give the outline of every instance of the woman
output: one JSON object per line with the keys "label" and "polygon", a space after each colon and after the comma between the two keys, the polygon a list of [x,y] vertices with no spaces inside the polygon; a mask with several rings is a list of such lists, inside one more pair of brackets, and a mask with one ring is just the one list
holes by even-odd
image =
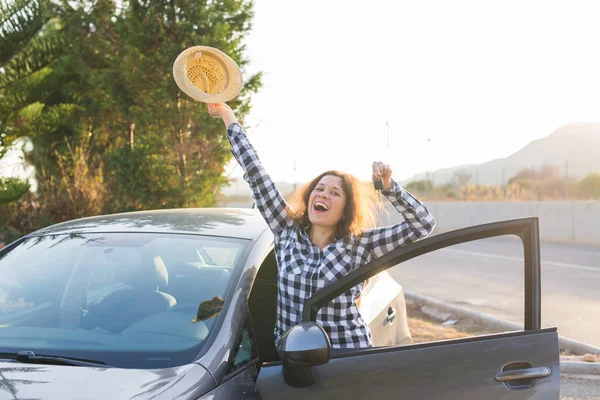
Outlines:
{"label": "woman", "polygon": [[[436,223],[426,207],[391,179],[391,167],[379,162],[373,164],[373,179],[382,178],[384,187],[382,192],[403,216],[406,221],[396,225],[373,229],[364,229],[369,220],[368,210],[371,205],[362,200],[360,184],[354,176],[336,171],[328,171],[320,175],[308,184],[302,195],[300,208],[293,209],[288,205],[262,166],[256,152],[250,143],[230,107],[222,103],[208,105],[209,114],[214,118],[221,118],[225,124],[233,155],[245,172],[244,178],[250,185],[256,205],[274,234],[276,258],[278,266],[278,297],[276,326],[274,332],[276,345],[290,328],[301,322],[303,301],[311,296],[318,290],[335,281],[355,269],[399,246],[404,246],[428,235]],[[317,321],[327,332],[333,348],[355,348],[372,346],[371,332],[358,311],[357,302],[363,285],[359,284],[319,310]]]}

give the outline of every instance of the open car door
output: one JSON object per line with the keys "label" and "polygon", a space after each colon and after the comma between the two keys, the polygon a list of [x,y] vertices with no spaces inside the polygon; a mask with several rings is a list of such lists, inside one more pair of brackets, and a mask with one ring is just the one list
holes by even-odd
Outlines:
{"label": "open car door", "polygon": [[[533,399],[559,399],[560,380],[558,335],[556,328],[541,329],[541,288],[539,230],[537,217],[474,226],[430,237],[407,246],[398,248],[360,268],[321,290],[305,302],[302,329],[295,330],[292,340],[281,341],[279,350],[282,362],[263,364],[257,380],[257,388],[262,398],[307,399],[355,398],[402,399],[497,399],[510,400]],[[352,350],[338,355],[331,351],[328,339],[319,342],[317,329],[322,329],[314,322],[319,309],[333,299],[364,280],[410,259],[454,245],[504,235],[516,235],[522,240],[524,253],[524,330],[504,333],[426,343]]]}

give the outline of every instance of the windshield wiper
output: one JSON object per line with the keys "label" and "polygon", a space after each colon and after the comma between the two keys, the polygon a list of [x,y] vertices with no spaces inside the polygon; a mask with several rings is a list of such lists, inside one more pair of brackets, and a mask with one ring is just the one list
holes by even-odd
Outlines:
{"label": "windshield wiper", "polygon": [[90,367],[113,368],[104,362],[100,361],[84,359],[60,356],[44,355],[37,355],[32,351],[20,351],[16,356],[12,353],[11,357],[16,361],[26,363],[53,364],[59,365],[80,366]]}

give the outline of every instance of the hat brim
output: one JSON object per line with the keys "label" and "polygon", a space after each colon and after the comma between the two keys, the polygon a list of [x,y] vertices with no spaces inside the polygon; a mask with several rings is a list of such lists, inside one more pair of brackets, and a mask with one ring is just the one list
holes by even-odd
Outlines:
{"label": "hat brim", "polygon": [[[241,91],[243,84],[242,74],[240,69],[233,59],[218,49],[206,46],[193,46],[180,53],[173,65],[173,75],[176,83],[182,91],[195,100],[206,103],[219,103],[226,102],[236,97]],[[222,92],[215,94],[210,94],[203,91],[190,82],[186,73],[186,61],[192,56],[199,51],[208,52],[219,59],[224,64],[228,74],[229,80],[227,85]]]}

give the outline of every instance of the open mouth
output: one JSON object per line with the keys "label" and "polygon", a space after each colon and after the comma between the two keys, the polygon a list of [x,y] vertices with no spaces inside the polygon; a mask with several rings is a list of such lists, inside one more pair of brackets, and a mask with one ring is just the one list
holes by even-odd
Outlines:
{"label": "open mouth", "polygon": [[324,212],[329,210],[328,206],[325,203],[318,201],[314,203],[313,206],[314,211],[320,212]]}

